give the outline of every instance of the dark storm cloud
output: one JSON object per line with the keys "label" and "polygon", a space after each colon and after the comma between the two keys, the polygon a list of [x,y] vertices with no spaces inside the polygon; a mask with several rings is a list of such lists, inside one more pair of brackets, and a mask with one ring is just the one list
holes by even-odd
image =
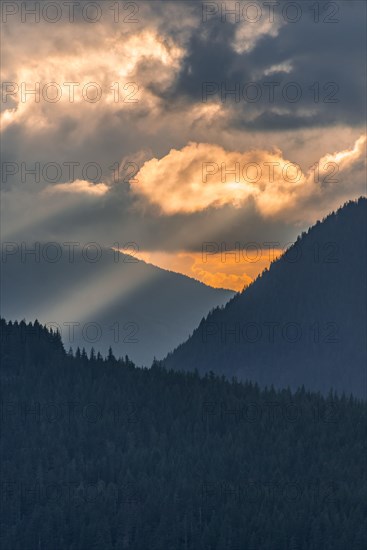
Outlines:
{"label": "dark storm cloud", "polygon": [[[241,124],[244,128],[265,130],[305,128],[340,124],[359,125],[365,114],[365,76],[364,72],[366,31],[365,30],[366,6],[364,2],[342,2],[330,3],[338,7],[338,13],[330,17],[336,22],[328,24],[326,4],[320,3],[320,22],[315,22],[310,2],[296,3],[303,11],[299,21],[291,23],[281,16],[269,25],[268,31],[262,34],[261,19],[258,23],[240,22],[236,23],[229,16],[228,21],[222,22],[219,14],[205,22],[192,34],[188,47],[188,54],[185,58],[179,75],[171,89],[162,96],[165,101],[175,104],[182,96],[189,102],[203,101],[203,88],[207,82],[217,85],[216,93],[208,94],[207,101],[221,102],[228,111],[229,125]],[[247,28],[252,25],[255,37],[257,29],[261,36],[255,39],[251,50],[240,53],[234,49],[234,43],[241,47],[241,39],[235,37],[241,30],[241,25]],[[275,67],[287,61],[293,67],[287,74],[275,71],[266,77],[261,74],[271,67]],[[241,92],[238,103],[230,93],[225,99],[221,94],[222,85],[229,91],[240,85]],[[244,90],[251,83],[257,83],[261,96],[254,102],[254,89]],[[291,86],[286,88],[293,81],[299,86],[301,98],[292,101],[297,96]],[[274,15],[281,13],[283,7],[292,3],[282,1]],[[273,107],[285,109],[290,112],[274,115]],[[271,82],[275,84],[273,101],[269,93]],[[217,6],[228,5],[233,7],[234,3],[217,2]],[[263,6],[263,18],[267,16]]]}

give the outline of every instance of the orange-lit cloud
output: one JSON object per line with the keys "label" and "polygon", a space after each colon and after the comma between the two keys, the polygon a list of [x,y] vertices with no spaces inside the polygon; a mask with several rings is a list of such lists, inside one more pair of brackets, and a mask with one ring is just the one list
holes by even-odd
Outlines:
{"label": "orange-lit cloud", "polygon": [[341,183],[345,186],[345,176],[350,168],[364,158],[366,140],[365,136],[361,136],[351,149],[327,154],[318,160],[318,172],[315,174],[315,167],[311,167],[305,172],[295,163],[285,158],[279,149],[275,149],[271,152],[264,150],[254,150],[242,152],[226,150],[220,146],[212,144],[191,142],[180,150],[173,149],[162,159],[153,158],[145,163],[131,184],[133,192],[159,207],[164,215],[174,215],[179,213],[190,214],[210,208],[218,208],[229,205],[239,209],[251,200],[263,217],[275,217],[290,213],[305,201],[329,192],[330,187],[335,191]]}
{"label": "orange-lit cloud", "polygon": [[320,159],[320,164],[326,164],[329,162],[333,162],[337,163],[340,170],[342,170],[350,166],[350,164],[359,159],[364,157],[366,141],[366,136],[362,135],[355,143],[353,148],[344,150],[339,152],[335,152],[331,154],[327,154]]}
{"label": "orange-lit cloud", "polygon": [[[159,73],[159,86],[163,90],[172,84],[186,51],[171,39],[163,36],[151,29],[146,29],[123,37],[116,33],[111,36],[104,36],[105,51],[102,57],[99,51],[100,43],[96,41],[87,41],[82,47],[79,43],[74,51],[49,51],[46,57],[35,57],[31,63],[17,63],[2,71],[4,109],[1,115],[2,131],[12,124],[20,123],[29,128],[46,129],[59,124],[59,117],[67,116],[79,119],[83,112],[94,118],[102,116],[107,112],[117,112],[122,109],[153,110],[159,102],[149,90],[149,85],[156,80]],[[25,53],[20,46],[16,47],[20,59]],[[11,59],[11,55],[4,52],[4,58]]]}

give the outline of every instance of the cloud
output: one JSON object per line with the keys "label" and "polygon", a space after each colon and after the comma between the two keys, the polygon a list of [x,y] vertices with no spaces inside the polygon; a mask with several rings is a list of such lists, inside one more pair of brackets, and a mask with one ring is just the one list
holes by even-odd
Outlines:
{"label": "cloud", "polygon": [[84,116],[89,116],[88,132],[95,124],[96,120],[110,111],[115,112],[133,108],[137,111],[156,108],[157,102],[151,89],[159,73],[159,89],[162,91],[172,84],[185,51],[169,37],[159,35],[152,30],[148,29],[124,37],[123,41],[118,35],[105,36],[105,46],[107,50],[103,56],[99,56],[99,42],[87,43],[80,53],[81,43],[74,52],[56,51],[49,52],[46,58],[29,64],[17,64],[11,68],[11,79],[6,67],[3,72],[3,97],[10,107],[1,113],[3,130],[13,124],[18,124],[38,130],[58,126],[61,118],[66,116],[79,120]]}
{"label": "cloud", "polygon": [[[256,46],[259,41],[266,36],[274,38],[278,36],[280,28],[285,24],[278,14],[271,21],[271,17],[265,17],[255,13],[252,16],[249,9],[247,17],[251,21],[246,21],[237,26],[234,39],[232,45],[234,51],[240,54],[251,52]],[[258,5],[254,4],[254,8],[258,10]]]}
{"label": "cloud", "polygon": [[[318,160],[317,168],[311,168],[305,172],[295,163],[285,158],[280,150],[275,148],[273,152],[262,150],[252,150],[243,152],[229,151],[217,145],[205,143],[190,143],[180,150],[172,149],[167,155],[160,159],[155,158],[145,162],[131,186],[133,193],[159,207],[163,215],[190,214],[212,208],[218,209],[227,206],[241,208],[250,201],[254,203],[261,215],[266,218],[277,217],[289,212],[298,207],[301,202],[320,195],[340,192],[340,178],[345,179],[344,174],[363,157],[366,139],[362,135],[351,149],[326,155]],[[337,180],[332,178],[331,173],[339,172]],[[320,185],[320,171],[323,179]]]}
{"label": "cloud", "polygon": [[[235,22],[233,15],[223,20],[221,13],[237,6],[245,9],[247,3],[227,2],[216,4],[217,13],[203,24],[200,34],[195,28],[187,47],[187,53],[182,61],[182,67],[174,86],[163,95],[163,100],[178,104],[179,100],[183,99],[194,104],[202,100],[202,87],[204,82],[211,82],[218,86],[218,91],[209,98],[210,102],[222,102],[227,115],[228,126],[251,130],[271,131],[292,129],[330,127],[343,124],[349,126],[361,127],[365,116],[365,80],[360,68],[364,63],[366,32],[363,22],[366,16],[366,4],[361,2],[338,3],[333,25],[328,23],[327,17],[333,6],[326,7],[318,22],[310,8],[296,3],[278,2],[274,4],[274,17],[269,16],[269,10],[260,3],[255,3],[262,14],[257,21],[244,20]],[[225,85],[230,91],[240,84],[241,90],[250,83],[255,83],[259,90],[259,101],[248,101],[246,93],[236,102],[230,95],[225,101],[221,96],[221,86]],[[293,82],[299,86],[299,101],[288,101],[288,85]],[[269,99],[269,87],[272,83],[276,86],[275,101]],[[299,20],[290,22],[298,8],[301,12]],[[256,6],[249,9],[248,17],[253,19]],[[290,97],[294,90],[289,90]]]}
{"label": "cloud", "polygon": [[293,68],[293,67],[290,61],[284,61],[284,62],[274,65],[271,66],[267,68],[263,71],[264,76],[268,76],[272,74],[282,73],[286,73],[287,74],[292,72]]}
{"label": "cloud", "polygon": [[108,192],[109,188],[105,183],[94,184],[88,181],[82,180],[78,180],[68,183],[62,183],[50,186],[47,187],[44,191],[44,193],[53,195],[54,194],[62,193],[79,194],[84,194],[94,196],[100,196],[104,195]]}

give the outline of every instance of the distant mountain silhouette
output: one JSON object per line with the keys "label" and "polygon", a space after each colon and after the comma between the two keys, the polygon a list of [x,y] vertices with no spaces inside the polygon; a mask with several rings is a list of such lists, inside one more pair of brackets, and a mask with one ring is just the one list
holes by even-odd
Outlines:
{"label": "distant mountain silhouette", "polygon": [[[92,246],[85,250],[80,246],[75,247],[74,257],[71,252],[72,247],[59,244],[40,243],[36,256],[25,252],[20,245],[3,247],[1,287],[1,315],[9,319],[32,321],[36,319],[54,328],[59,327],[65,347],[85,347],[88,352],[92,346],[105,354],[111,345],[116,356],[128,355],[138,365],[151,365],[154,357],[161,358],[171,349],[187,338],[203,316],[214,307],[224,304],[234,295],[233,291],[212,288],[189,277],[162,269],[138,260],[127,254],[122,254],[107,248],[100,250],[100,258],[97,262],[90,261],[97,255],[98,249]],[[34,248],[34,244],[26,244],[28,249]]]}
{"label": "distant mountain silhouette", "polygon": [[258,382],[261,386],[273,384],[277,388],[289,386],[292,390],[304,384],[306,388],[326,392],[331,388],[339,392],[349,392],[362,397],[366,396],[366,230],[367,199],[361,198],[355,202],[349,202],[301,235],[293,246],[240,294],[236,295],[224,308],[214,310],[203,320],[190,338],[162,362],[168,368],[208,371]]}

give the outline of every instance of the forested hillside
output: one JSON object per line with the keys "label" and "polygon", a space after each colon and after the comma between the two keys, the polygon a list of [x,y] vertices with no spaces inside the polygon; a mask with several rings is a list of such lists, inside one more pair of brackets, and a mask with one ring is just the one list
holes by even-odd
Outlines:
{"label": "forested hillside", "polygon": [[2,420],[2,480],[1,549],[6,550],[251,550],[363,550],[367,543],[364,521],[367,498],[365,478],[365,435],[366,405],[353,398],[330,395],[326,398],[300,389],[296,392],[259,389],[256,385],[227,381],[210,374],[168,372],[156,364],[150,369],[138,369],[127,359],[116,360],[111,350],[107,359],[92,351],[90,358],[78,349],[75,355],[65,352],[59,335],[48,331],[39,324],[7,323],[1,320],[2,349],[1,376],[3,391]]}
{"label": "forested hillside", "polygon": [[290,386],[294,390],[303,384],[308,388],[326,393],[332,388],[339,392],[351,392],[366,399],[366,328],[367,324],[366,301],[367,200],[361,197],[358,201],[349,203],[303,233],[293,245],[243,292],[236,295],[223,309],[217,308],[204,319],[188,341],[180,346],[164,360],[164,364],[169,368],[208,371],[258,382],[261,386],[273,384],[279,388]]}

